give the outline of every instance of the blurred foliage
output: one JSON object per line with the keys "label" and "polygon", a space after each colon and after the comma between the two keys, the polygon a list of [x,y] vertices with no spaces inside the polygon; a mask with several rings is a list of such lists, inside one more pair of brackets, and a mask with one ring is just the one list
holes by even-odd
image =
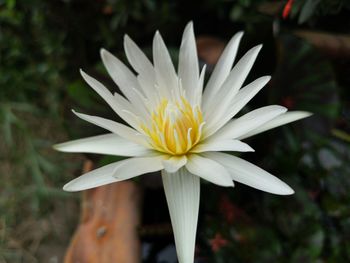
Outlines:
{"label": "blurred foliage", "polygon": [[[291,109],[309,110],[317,114],[309,120],[255,137],[256,154],[244,156],[275,174],[292,185],[297,194],[291,197],[277,197],[241,186],[234,190],[204,185],[202,195],[211,197],[202,202],[197,255],[205,262],[341,262],[350,261],[350,219],[348,205],[350,196],[349,153],[349,61],[349,54],[337,59],[326,57],[318,50],[293,34],[295,29],[326,30],[330,33],[349,34],[349,2],[345,0],[312,0],[292,1],[290,15],[281,17],[288,1],[219,0],[189,1],[131,0],[54,0],[50,1],[30,0],[0,0],[0,135],[2,139],[0,143],[0,262],[43,262],[60,261],[77,218],[76,198],[61,191],[61,186],[75,174],[79,174],[83,156],[55,154],[51,149],[52,143],[99,133],[101,131],[74,119],[69,110],[73,106],[88,112],[108,115],[110,111],[79,77],[78,71],[81,67],[96,76],[109,86],[113,87],[101,65],[98,52],[101,47],[107,48],[124,60],[122,45],[124,32],[128,34],[149,53],[152,37],[155,30],[160,29],[174,55],[177,50],[184,25],[190,20],[194,20],[197,34],[209,34],[226,40],[239,29],[247,31],[240,52],[258,42],[264,42],[265,46],[251,77],[274,73],[270,85],[248,106],[253,108],[270,103],[282,104]],[[106,163],[116,159],[107,157],[99,162]]]}

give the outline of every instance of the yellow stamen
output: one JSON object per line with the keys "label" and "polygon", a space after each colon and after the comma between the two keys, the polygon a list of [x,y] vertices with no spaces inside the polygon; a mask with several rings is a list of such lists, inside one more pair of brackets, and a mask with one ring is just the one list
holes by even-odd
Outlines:
{"label": "yellow stamen", "polygon": [[193,148],[200,140],[203,123],[202,112],[198,106],[194,107],[182,96],[181,100],[175,103],[170,102],[166,99],[162,99],[158,107],[151,113],[151,124],[147,125],[142,123],[141,127],[150,140],[150,144],[155,150],[173,155],[181,155],[185,154]]}

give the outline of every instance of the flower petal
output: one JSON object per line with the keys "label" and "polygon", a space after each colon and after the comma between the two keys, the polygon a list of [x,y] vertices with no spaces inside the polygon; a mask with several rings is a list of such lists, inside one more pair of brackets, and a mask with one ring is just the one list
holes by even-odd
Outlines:
{"label": "flower petal", "polygon": [[101,49],[101,57],[104,64],[109,74],[125,96],[133,105],[138,111],[141,114],[148,111],[148,109],[145,105],[143,100],[139,97],[144,95],[138,82],[136,77],[128,67],[124,65],[121,61],[105,49]]}
{"label": "flower petal", "polygon": [[312,115],[313,114],[309,112],[299,111],[294,111],[290,112],[287,112],[279,116],[278,116],[270,121],[254,129],[247,133],[238,137],[240,139],[244,139],[263,132],[277,127],[283,125],[308,117]]}
{"label": "flower petal", "polygon": [[227,45],[215,67],[213,72],[210,77],[206,86],[203,96],[203,105],[206,105],[212,98],[219,89],[226,79],[230,72],[234,61],[236,56],[240,41],[243,35],[243,32],[237,32],[231,39]]}
{"label": "flower petal", "polygon": [[262,125],[266,123],[276,117],[286,112],[287,108],[277,105],[272,105],[270,106],[266,106],[252,111],[248,113],[237,119],[233,120],[229,122],[221,129],[215,134],[212,136],[215,138],[225,139],[230,138],[237,138]]}
{"label": "flower petal", "polygon": [[255,150],[252,148],[247,144],[238,140],[227,139],[223,140],[217,140],[213,139],[213,140],[209,139],[209,140],[195,146],[190,152],[197,153],[211,151],[226,151],[247,152],[252,152]]}
{"label": "flower petal", "polygon": [[136,110],[130,103],[130,102],[123,97],[118,94],[112,95],[112,93],[101,83],[87,74],[81,70],[80,72],[85,81],[106,101],[109,105],[122,119],[135,128],[137,128],[138,124],[131,118],[126,113],[125,115],[125,110],[131,112],[135,115],[139,114]]}
{"label": "flower petal", "polygon": [[171,91],[174,90],[174,91],[178,90],[178,82],[176,73],[171,58],[164,42],[159,32],[157,31],[154,37],[153,42],[153,59],[157,82],[159,90],[162,96],[167,98],[171,98]]}
{"label": "flower petal", "polygon": [[64,152],[87,153],[105,154],[109,155],[126,156],[137,156],[144,155],[150,152],[150,150],[138,144],[129,141],[115,134],[106,134],[102,135],[96,136],[75,140],[70,141],[63,143],[57,144],[53,146],[56,150]]}
{"label": "flower petal", "polygon": [[180,156],[173,156],[171,157],[167,160],[163,160],[163,164],[164,168],[168,173],[172,173],[176,172],[187,163],[187,157],[184,155]]}
{"label": "flower petal", "polygon": [[201,105],[202,101],[202,96],[204,84],[205,75],[207,66],[205,64],[202,68],[198,82],[197,91],[197,93],[195,95],[195,99],[194,104],[197,105]]}
{"label": "flower petal", "polygon": [[139,74],[138,78],[143,79],[139,83],[147,98],[152,100],[154,103],[154,86],[156,82],[155,77],[155,71],[153,65],[140,48],[135,44],[131,38],[125,35],[124,40],[124,47],[127,58],[131,65],[134,69]]}
{"label": "flower petal", "polygon": [[154,71],[152,63],[150,61],[144,53],[128,35],[124,35],[124,47],[127,58],[131,65],[137,73],[146,75],[151,77],[153,76],[154,78]]}
{"label": "flower petal", "polygon": [[264,87],[270,80],[272,76],[263,76],[253,81],[244,87],[240,90],[239,91],[232,102],[232,105],[229,112],[229,119],[233,117]]}
{"label": "flower petal", "polygon": [[260,168],[242,159],[228,154],[216,152],[210,152],[203,155],[218,162],[226,168],[230,173],[233,180],[260,190],[271,193],[281,195],[289,195],[294,193],[293,189],[291,188],[285,183],[276,177],[267,172]]}
{"label": "flower petal", "polygon": [[154,155],[156,156],[144,157],[136,157],[127,159],[119,162],[121,164],[116,167],[116,168],[113,175],[116,179],[121,180],[125,180],[142,174],[154,172],[161,170],[164,168],[162,162],[166,157],[163,155]]}
{"label": "flower petal", "polygon": [[112,183],[120,181],[113,177],[113,173],[115,169],[118,165],[118,161],[117,163],[113,163],[94,170],[83,175],[71,181],[65,185],[64,184],[63,190],[72,192],[75,191],[80,191]]}
{"label": "flower petal", "polygon": [[189,22],[186,27],[183,34],[182,41],[180,48],[179,59],[178,71],[178,75],[182,82],[182,86],[186,92],[187,98],[192,105],[195,100],[196,90],[198,87],[199,69],[197,51],[195,38],[193,28],[193,23]]}
{"label": "flower petal", "polygon": [[234,67],[225,81],[222,86],[217,93],[207,105],[203,106],[204,115],[208,122],[208,128],[211,134],[217,130],[213,127],[211,123],[215,123],[223,117],[231,106],[231,102],[243,84],[254,63],[256,59],[258,54],[262,47],[262,45],[258,45],[247,52],[238,62]]}
{"label": "flower petal", "polygon": [[82,119],[96,125],[112,132],[126,139],[134,142],[140,144],[145,145],[145,140],[143,137],[143,135],[139,133],[135,130],[127,126],[117,122],[111,120],[96,116],[93,116],[76,112],[73,109],[73,113]]}
{"label": "flower petal", "polygon": [[240,90],[238,92],[236,95],[229,104],[230,104],[225,113],[222,114],[221,118],[216,118],[216,120],[214,123],[213,119],[210,123],[213,131],[218,130],[222,127],[238,113],[256,94],[268,83],[271,78],[270,76],[263,76],[250,83],[244,87]]}
{"label": "flower petal", "polygon": [[115,103],[118,109],[117,114],[126,122],[135,129],[142,133],[142,129],[140,127],[140,115],[146,118],[147,120],[148,116],[144,114],[140,114],[136,109],[129,101],[119,94],[115,92],[113,96],[114,96]]}
{"label": "flower petal", "polygon": [[188,160],[186,164],[186,167],[189,172],[202,178],[208,181],[221,186],[234,186],[233,182],[228,172],[222,165],[217,162],[207,158],[205,158],[197,154],[193,154],[188,156]]}
{"label": "flower petal", "polygon": [[80,70],[80,73],[83,78],[89,85],[92,88],[102,97],[113,110],[117,112],[118,109],[117,108],[114,102],[114,99],[112,93],[101,83],[87,74],[82,70]]}
{"label": "flower petal", "polygon": [[186,169],[182,168],[175,173],[168,173],[163,170],[162,175],[163,184],[172,224],[179,263],[192,263],[194,260],[194,255],[196,235],[199,207],[200,191],[200,181],[198,177],[189,173]]}
{"label": "flower petal", "polygon": [[139,157],[131,158],[107,165],[87,173],[73,180],[66,184],[63,188],[66,191],[79,191],[88,189],[112,183],[129,179],[136,176],[147,173],[158,171],[163,169],[162,161],[164,157],[162,156],[157,156],[153,157]]}

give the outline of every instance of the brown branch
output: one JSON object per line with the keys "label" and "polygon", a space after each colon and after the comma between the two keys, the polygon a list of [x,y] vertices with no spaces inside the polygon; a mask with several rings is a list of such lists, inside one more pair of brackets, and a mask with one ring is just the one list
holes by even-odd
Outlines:
{"label": "brown branch", "polygon": [[328,56],[334,58],[339,58],[350,57],[350,35],[333,34],[324,32],[318,32],[303,30],[294,30],[295,35],[305,39]]}

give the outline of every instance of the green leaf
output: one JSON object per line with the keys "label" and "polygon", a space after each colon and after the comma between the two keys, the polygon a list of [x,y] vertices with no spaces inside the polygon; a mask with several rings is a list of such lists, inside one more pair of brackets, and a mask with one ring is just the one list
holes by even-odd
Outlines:
{"label": "green leaf", "polygon": [[298,21],[299,24],[303,24],[304,23],[314,14],[315,10],[320,2],[320,0],[307,0],[305,4],[302,8]]}
{"label": "green leaf", "polygon": [[80,80],[78,80],[68,85],[68,95],[76,102],[85,107],[90,107],[95,104],[94,99],[95,95],[93,91],[83,82]]}

